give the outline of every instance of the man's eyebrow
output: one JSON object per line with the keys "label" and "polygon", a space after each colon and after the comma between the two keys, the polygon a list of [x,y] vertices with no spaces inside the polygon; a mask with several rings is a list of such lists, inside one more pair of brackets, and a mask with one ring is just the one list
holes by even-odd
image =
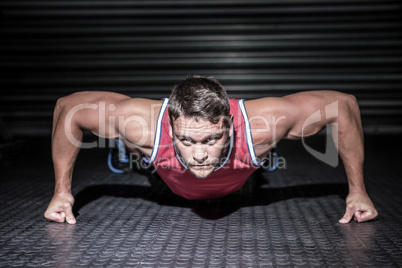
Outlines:
{"label": "man's eyebrow", "polygon": [[207,137],[207,139],[212,138],[221,138],[223,136],[224,132],[216,132],[218,133],[214,133]]}
{"label": "man's eyebrow", "polygon": [[[204,138],[202,141],[203,142],[207,141],[209,139],[213,138],[220,139],[224,134],[224,132],[216,132],[218,133],[214,133]],[[174,134],[177,138],[181,140],[182,139],[184,139],[194,141],[192,137],[184,135],[174,133]]]}
{"label": "man's eyebrow", "polygon": [[192,138],[184,135],[180,135],[175,133],[175,136],[179,139],[190,139]]}

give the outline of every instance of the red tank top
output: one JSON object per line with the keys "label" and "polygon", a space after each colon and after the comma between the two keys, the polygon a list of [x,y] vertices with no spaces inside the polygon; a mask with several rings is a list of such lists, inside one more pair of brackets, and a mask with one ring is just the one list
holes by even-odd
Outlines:
{"label": "red tank top", "polygon": [[162,179],[174,193],[188,199],[209,199],[221,197],[229,194],[240,189],[245,183],[250,175],[261,165],[255,155],[249,123],[243,100],[238,100],[230,99],[230,112],[233,116],[234,132],[230,139],[230,147],[226,158],[218,168],[209,176],[203,179],[198,178],[191,174],[181,162],[176,154],[172,139],[169,134],[169,118],[167,106],[168,104],[168,99],[164,99],[157,122],[154,146],[150,158],[144,160],[149,164],[153,164],[158,174]]}

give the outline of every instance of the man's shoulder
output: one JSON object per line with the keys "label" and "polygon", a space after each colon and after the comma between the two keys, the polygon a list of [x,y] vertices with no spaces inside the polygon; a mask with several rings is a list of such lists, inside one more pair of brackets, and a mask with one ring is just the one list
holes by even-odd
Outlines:
{"label": "man's shoulder", "polygon": [[119,118],[116,118],[120,134],[131,144],[141,150],[144,154],[149,155],[152,150],[154,142],[156,126],[160,111],[163,105],[163,100],[157,100],[137,98],[132,98],[123,101],[116,108]]}
{"label": "man's shoulder", "polygon": [[289,105],[289,101],[284,98],[280,97],[264,97],[266,98],[261,98],[257,99],[249,100],[244,101],[245,107],[249,116],[249,117],[256,116],[264,116],[273,114],[282,113],[288,108],[290,108]]}
{"label": "man's shoulder", "polygon": [[156,117],[153,115],[158,115],[161,108],[162,108],[163,100],[159,100],[140,98],[131,98],[123,101],[119,104],[118,108],[120,111],[120,113],[126,117],[135,116],[144,116],[142,117],[147,118],[149,117],[150,119]]}
{"label": "man's shoulder", "polygon": [[288,131],[294,123],[297,113],[294,106],[286,98],[274,97],[269,97],[253,100],[245,101],[245,105],[252,135],[253,143],[256,150],[256,154],[263,157],[271,148],[285,136],[286,136]]}

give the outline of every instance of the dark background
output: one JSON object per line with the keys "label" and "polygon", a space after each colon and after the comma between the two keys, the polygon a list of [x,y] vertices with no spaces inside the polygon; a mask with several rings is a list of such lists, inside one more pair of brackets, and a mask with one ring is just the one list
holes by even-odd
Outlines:
{"label": "dark background", "polygon": [[[220,0],[126,1],[28,0],[0,1],[0,204],[0,267],[210,267],[314,267],[402,267],[402,261],[402,182],[401,148],[402,118],[402,74],[401,1],[380,0]],[[55,189],[50,146],[50,136],[53,108],[58,98],[80,90],[103,90],[120,92],[132,96],[158,99],[168,96],[173,86],[190,74],[215,76],[222,82],[231,97],[251,99],[268,96],[281,96],[302,90],[335,90],[355,94],[360,105],[365,133],[365,180],[368,192],[381,216],[377,222],[338,224],[344,212],[347,182],[342,163],[334,168],[311,156],[300,141],[283,140],[276,150],[287,162],[287,168],[270,172],[261,169],[255,172],[241,190],[220,199],[190,201],[173,194],[162,181],[140,170],[125,174],[113,174],[107,167],[108,150],[81,150],[77,160],[72,187],[75,199],[76,225],[49,223],[42,217]],[[309,147],[325,152],[325,135],[317,135],[308,140]]]}
{"label": "dark background", "polygon": [[160,98],[168,96],[172,86],[190,74],[214,76],[222,82],[231,97],[251,99],[268,96],[282,96],[293,92],[307,90],[336,90],[354,94],[360,103],[365,133],[402,133],[402,79],[401,68],[402,58],[401,21],[401,1],[327,0],[280,0],[161,1],[1,1],[0,6],[0,48],[1,84],[0,115],[9,134],[19,136],[49,136],[53,109],[56,99],[76,91],[89,90],[116,91],[133,97]]}

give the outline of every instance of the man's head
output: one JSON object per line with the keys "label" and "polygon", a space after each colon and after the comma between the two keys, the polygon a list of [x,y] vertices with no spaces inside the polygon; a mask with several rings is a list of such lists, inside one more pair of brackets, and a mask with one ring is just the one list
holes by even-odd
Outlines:
{"label": "man's head", "polygon": [[174,87],[171,94],[168,107],[170,123],[171,127],[170,131],[181,159],[191,172],[199,178],[204,178],[211,174],[216,167],[220,164],[221,160],[227,152],[228,142],[228,138],[231,134],[232,128],[230,113],[230,107],[227,93],[217,80],[209,77],[191,76]]}

